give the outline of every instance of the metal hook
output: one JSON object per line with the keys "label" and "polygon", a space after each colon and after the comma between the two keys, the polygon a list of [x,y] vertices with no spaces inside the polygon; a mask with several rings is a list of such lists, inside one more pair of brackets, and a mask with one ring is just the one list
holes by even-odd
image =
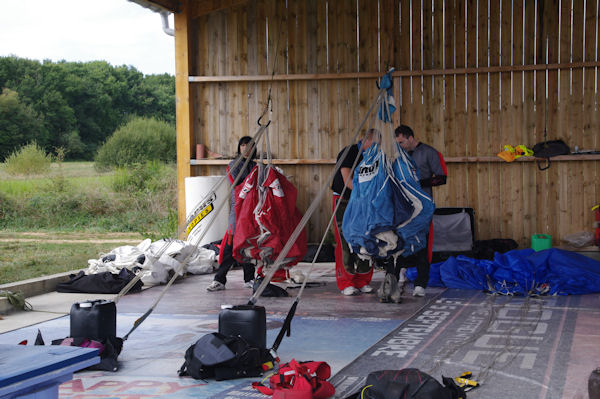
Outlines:
{"label": "metal hook", "polygon": [[[263,116],[262,114],[258,119],[257,122],[258,125],[262,127],[263,127],[263,124],[262,126],[261,124],[261,120]],[[264,127],[265,127],[269,126],[271,122],[271,121],[270,119],[266,125],[264,125]]]}

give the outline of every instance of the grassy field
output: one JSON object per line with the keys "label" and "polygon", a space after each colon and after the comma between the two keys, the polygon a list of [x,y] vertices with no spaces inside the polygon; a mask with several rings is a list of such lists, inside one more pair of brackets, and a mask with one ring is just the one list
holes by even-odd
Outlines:
{"label": "grassy field", "polygon": [[91,162],[53,163],[47,174],[27,177],[6,175],[0,166],[0,284],[56,273],[87,268],[87,259],[94,259],[118,246],[136,244],[146,238],[157,239],[174,236],[177,225],[176,214],[176,176],[174,167],[163,165],[138,166],[130,170],[98,173]]}
{"label": "grassy field", "polygon": [[98,259],[104,254],[119,246],[126,245],[137,245],[143,238],[138,234],[78,234],[53,232],[49,233],[30,232],[26,233],[17,233],[2,231],[0,235],[0,284],[8,283],[58,273],[86,269],[89,259]]}
{"label": "grassy field", "polygon": [[87,188],[110,187],[115,172],[96,172],[93,162],[70,162],[68,163],[53,163],[48,171],[44,175],[24,176],[18,176],[8,175],[3,169],[3,164],[0,164],[0,192],[7,196],[15,198],[26,198],[46,190],[61,181],[66,182],[73,188],[79,190],[84,190]]}

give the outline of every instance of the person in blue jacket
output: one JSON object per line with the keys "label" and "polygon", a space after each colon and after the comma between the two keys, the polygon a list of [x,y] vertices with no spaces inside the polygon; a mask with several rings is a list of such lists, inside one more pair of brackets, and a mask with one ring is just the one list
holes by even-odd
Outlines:
{"label": "person in blue jacket", "polygon": [[[445,162],[441,153],[431,146],[421,142],[415,138],[413,130],[409,126],[401,125],[395,129],[395,135],[397,143],[412,157],[417,167],[421,189],[432,197],[432,187],[446,184],[447,176],[447,171]],[[406,257],[398,256],[396,261],[394,273],[398,279],[402,268],[417,266],[417,277],[414,284],[413,296],[417,296],[421,297],[425,295],[425,291],[429,278],[431,248],[433,237],[432,225],[430,225],[428,240],[428,244],[424,249]]]}

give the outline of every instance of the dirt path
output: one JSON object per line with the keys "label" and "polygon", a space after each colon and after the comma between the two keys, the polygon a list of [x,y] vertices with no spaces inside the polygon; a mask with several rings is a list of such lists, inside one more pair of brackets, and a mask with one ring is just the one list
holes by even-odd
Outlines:
{"label": "dirt path", "polygon": [[8,232],[4,231],[0,233],[0,242],[38,242],[43,241],[47,243],[96,243],[100,244],[107,243],[112,243],[136,245],[143,241],[143,237],[137,233],[115,233],[111,232],[107,233],[65,232]]}

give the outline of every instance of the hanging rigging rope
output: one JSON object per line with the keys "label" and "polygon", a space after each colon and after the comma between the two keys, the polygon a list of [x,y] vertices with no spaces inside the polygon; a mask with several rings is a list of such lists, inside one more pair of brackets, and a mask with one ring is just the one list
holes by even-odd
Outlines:
{"label": "hanging rigging rope", "polygon": [[[248,304],[254,305],[262,293],[277,270],[282,265],[284,257],[286,256],[317,207],[320,203],[325,192],[329,187],[335,174],[339,169],[343,160],[350,150],[348,146],[342,154],[322,187],[314,199],[291,235],[289,239],[270,269],[267,272],[264,279],[249,300]],[[379,102],[381,96],[385,89],[380,89],[375,100],[368,111],[367,114],[357,129],[352,139],[352,143],[356,141],[368,117]]]}
{"label": "hanging rigging rope", "polygon": [[[183,270],[189,259],[194,254],[191,250],[184,258],[171,278],[163,289],[160,295],[143,315],[135,321],[133,326],[129,332],[123,338],[125,341],[131,333],[149,316],[178,276]],[[257,140],[259,141],[269,124],[262,125],[249,144],[250,144],[250,154],[257,148]],[[115,298],[115,302],[129,290],[141,277],[143,273],[139,273]],[[208,231],[208,229],[214,220],[205,228],[192,245],[197,248]],[[151,260],[151,267],[158,260],[166,250],[170,244],[170,242],[161,248],[161,249]],[[224,206],[228,203],[231,193],[230,191],[224,200],[215,208],[215,213],[218,214]],[[238,174],[233,183],[234,188],[240,182],[242,174]],[[239,164],[244,157],[239,157],[234,164],[233,170]],[[242,168],[246,168],[251,158],[247,157]],[[223,181],[227,176],[223,176]],[[212,192],[216,191],[213,188]]]}
{"label": "hanging rigging rope", "polygon": [[[277,35],[277,41],[267,96],[267,100],[264,109],[257,121],[259,128],[249,143],[250,147],[249,154],[254,152],[271,122],[270,118],[265,124],[261,124],[261,121],[269,111],[270,104],[272,112],[272,100],[271,93],[278,57],[281,35]],[[216,190],[225,182],[227,176],[223,176],[201,200],[186,219],[185,223],[179,227],[176,237],[181,236],[184,232],[189,233],[202,217],[202,213],[206,208],[208,200],[215,195]],[[194,251],[190,251],[186,257],[182,260],[177,269],[159,296],[145,313],[135,321],[133,327],[123,338],[124,341],[152,312],[179,274],[183,273],[184,268]],[[136,277],[125,286],[117,295],[114,300],[115,303],[133,287],[142,277],[141,271]],[[152,257],[148,266],[151,269],[161,256],[166,252],[172,241],[167,241]],[[192,245],[197,248],[209,229],[216,219],[213,219],[208,223]],[[235,169],[243,159],[245,159],[242,168],[246,168],[250,161],[250,157],[245,158],[239,156],[235,161],[231,169]],[[231,189],[225,199],[212,212],[219,213],[225,204],[229,203],[231,196]],[[241,173],[234,180],[231,186],[235,187],[241,181]],[[269,161],[271,160],[270,147],[266,147]],[[280,32],[283,19],[280,19],[279,30]]]}
{"label": "hanging rigging rope", "polygon": [[[334,167],[327,180],[311,204],[278,257],[260,285],[253,294],[248,303],[252,305],[256,303],[257,299],[264,290],[277,270],[281,261],[287,254],[308,220],[320,202],[326,189],[330,186],[334,176],[350,150],[350,146],[347,146]],[[330,229],[337,210],[341,202],[338,201],[333,211],[307,273],[303,281],[299,291],[291,306],[280,330],[271,348],[275,355],[284,335],[290,336],[291,331],[291,322],[294,316],[301,297],[308,282],[319,254],[325,241],[327,231]],[[375,108],[380,102],[384,88],[380,90],[353,137],[352,142],[356,141],[363,127]],[[351,170],[354,170],[360,157],[358,155],[354,160]],[[347,182],[344,182],[344,187],[340,195],[341,198],[345,193],[348,187]]]}

